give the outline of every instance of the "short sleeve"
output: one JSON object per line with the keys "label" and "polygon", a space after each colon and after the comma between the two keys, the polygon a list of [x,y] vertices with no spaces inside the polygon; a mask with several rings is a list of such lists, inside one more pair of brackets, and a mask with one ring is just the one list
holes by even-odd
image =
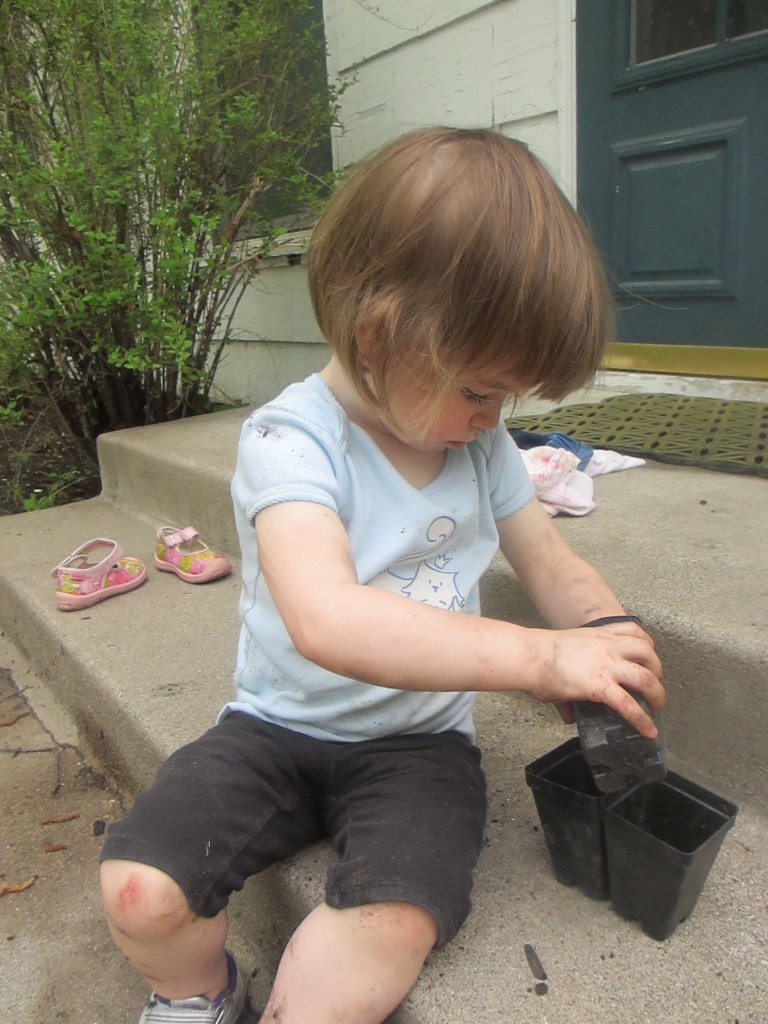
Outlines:
{"label": "short sleeve", "polygon": [[276,406],[265,406],[252,415],[243,425],[238,450],[237,463],[232,483],[232,494],[235,505],[252,525],[258,512],[270,505],[288,501],[305,501],[325,505],[340,514],[343,503],[340,478],[344,473],[341,439],[321,425],[305,420],[294,413]]}
{"label": "short sleeve", "polygon": [[488,461],[490,496],[494,519],[498,521],[510,517],[530,502],[535,496],[533,485],[519,451],[502,422],[493,433]]}

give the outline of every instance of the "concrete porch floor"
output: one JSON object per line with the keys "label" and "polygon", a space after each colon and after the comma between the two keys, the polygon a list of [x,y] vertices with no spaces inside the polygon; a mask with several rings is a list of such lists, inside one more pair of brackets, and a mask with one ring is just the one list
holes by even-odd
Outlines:
{"label": "concrete porch floor", "polygon": [[[734,829],[727,836],[694,913],[665,943],[656,943],[609,908],[555,882],[532,798],[524,780],[523,766],[573,734],[548,709],[518,698],[487,695],[479,700],[477,720],[491,799],[485,851],[478,870],[473,915],[456,941],[435,955],[392,1024],[607,1024],[764,1024],[768,1017],[768,829],[768,791],[765,756],[768,601],[765,534],[766,480],[653,464],[596,480],[597,510],[581,520],[558,520],[570,542],[600,566],[629,608],[641,615],[657,638],[666,666],[670,703],[663,720],[671,767],[741,805]],[[130,796],[148,784],[164,756],[208,725],[229,693],[237,627],[237,576],[198,589],[152,569],[140,590],[77,613],[56,612],[49,569],[89,536],[114,536],[129,553],[150,562],[156,527],[193,522],[208,540],[235,554],[228,488],[243,409],[179,423],[106,435],[100,440],[104,493],[91,501],[0,520],[0,622],[3,661],[50,732],[76,744]],[[15,1020],[51,1024],[62,1019],[128,1024],[138,1018],[143,990],[111,947],[95,902],[81,930],[68,935],[42,902],[26,923],[24,951],[15,938],[0,949],[6,1003]],[[232,945],[255,975],[250,986],[254,1007],[264,1000],[279,952],[292,927],[321,896],[327,850],[322,845],[259,877],[232,901]],[[533,623],[535,616],[511,574],[498,563],[488,574],[484,597],[487,613]],[[52,993],[65,968],[75,976],[81,995],[79,1016],[62,1017]],[[94,864],[72,863],[71,900],[95,886]],[[523,944],[534,946],[548,974],[546,995],[537,995]],[[24,893],[3,897],[0,912],[22,898]]]}

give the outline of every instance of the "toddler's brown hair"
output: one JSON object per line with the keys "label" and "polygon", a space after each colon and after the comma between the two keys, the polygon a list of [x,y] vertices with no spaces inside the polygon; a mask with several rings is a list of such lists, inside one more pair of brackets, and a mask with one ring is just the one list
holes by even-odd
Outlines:
{"label": "toddler's brown hair", "polygon": [[308,257],[310,291],[318,324],[360,393],[370,400],[386,406],[387,383],[392,372],[426,372],[436,382],[436,403],[458,375],[468,371],[514,382],[514,393],[558,399],[593,379],[606,341],[612,337],[612,302],[600,260],[585,225],[539,160],[521,143],[492,130],[435,127],[412,132],[388,144],[356,168],[329,201],[312,234]]}

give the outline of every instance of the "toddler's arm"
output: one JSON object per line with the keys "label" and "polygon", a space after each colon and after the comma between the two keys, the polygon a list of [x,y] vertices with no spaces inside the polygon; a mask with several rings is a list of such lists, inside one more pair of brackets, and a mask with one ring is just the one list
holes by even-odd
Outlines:
{"label": "toddler's arm", "polygon": [[[533,501],[515,515],[498,523],[501,549],[542,616],[556,629],[565,631],[607,616],[624,615],[625,611],[608,585],[595,568],[579,556],[568,546],[538,501]],[[601,643],[605,638],[622,635],[640,638],[653,648],[653,640],[640,626],[631,622],[621,622],[586,632],[599,633]],[[564,632],[555,641],[564,657],[580,657],[585,638],[587,647],[591,647],[582,630],[577,636]],[[573,707],[568,703],[557,707],[565,721],[574,722]],[[660,666],[654,670],[660,676]]]}
{"label": "toddler's arm", "polygon": [[[255,517],[260,563],[273,598],[295,646],[304,657],[328,670],[376,685],[424,691],[521,690],[543,701],[564,702],[581,699],[602,701],[619,712],[648,737],[657,733],[650,719],[622,687],[621,683],[642,693],[654,709],[664,704],[660,665],[649,639],[640,631],[626,631],[626,635],[600,629],[560,632],[523,628],[509,623],[451,612],[358,583],[346,532],[338,516],[326,507],[308,502],[287,502],[266,507]],[[595,589],[593,598],[580,598],[571,605],[567,623],[577,625],[580,607],[599,609],[587,617],[622,612],[615,598],[612,603]],[[534,587],[534,600],[541,601],[539,575],[511,551]]]}
{"label": "toddler's arm", "polygon": [[[606,582],[594,568],[570,548],[538,501],[532,501],[516,514],[497,523],[501,550],[540,612],[549,624],[558,629],[577,627],[598,618],[626,613]],[[639,636],[647,634],[630,622],[627,631]]]}

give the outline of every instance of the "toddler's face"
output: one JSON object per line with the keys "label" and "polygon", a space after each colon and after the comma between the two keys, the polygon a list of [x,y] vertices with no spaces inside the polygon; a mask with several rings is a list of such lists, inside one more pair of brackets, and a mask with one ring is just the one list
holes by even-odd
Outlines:
{"label": "toddler's face", "polygon": [[433,411],[434,390],[417,379],[401,380],[390,387],[389,410],[385,426],[399,439],[417,451],[442,451],[461,448],[476,439],[480,431],[494,429],[499,422],[501,410],[509,395],[509,387],[494,386],[472,374],[463,374],[454,382],[437,411]]}

